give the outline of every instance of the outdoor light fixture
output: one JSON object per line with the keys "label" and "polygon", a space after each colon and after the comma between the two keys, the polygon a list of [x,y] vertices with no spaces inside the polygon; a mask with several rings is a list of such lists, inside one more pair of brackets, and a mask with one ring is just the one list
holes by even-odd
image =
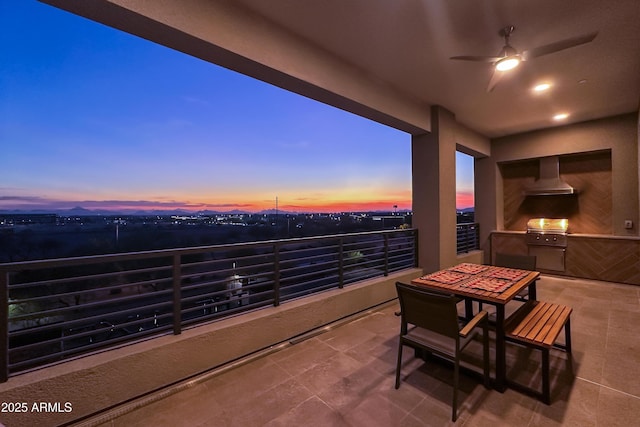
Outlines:
{"label": "outdoor light fixture", "polygon": [[568,118],[569,114],[567,113],[560,113],[555,115],[554,114],[553,119],[556,121],[560,121],[565,119]]}
{"label": "outdoor light fixture", "polygon": [[495,66],[496,70],[501,71],[507,71],[512,69],[518,66],[520,62],[520,59],[516,56],[508,56],[498,61]]}
{"label": "outdoor light fixture", "polygon": [[551,84],[549,83],[541,83],[535,86],[534,86],[533,90],[536,92],[543,92],[547,90],[551,87]]}

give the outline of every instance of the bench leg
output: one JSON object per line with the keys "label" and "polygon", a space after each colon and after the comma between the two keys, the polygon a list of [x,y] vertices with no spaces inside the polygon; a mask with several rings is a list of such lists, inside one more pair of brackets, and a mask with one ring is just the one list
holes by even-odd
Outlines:
{"label": "bench leg", "polygon": [[542,399],[545,404],[550,405],[550,372],[549,349],[544,347],[542,350]]}
{"label": "bench leg", "polygon": [[565,331],[565,344],[566,348],[565,349],[568,354],[571,354],[571,344],[570,323],[570,317],[566,322],[565,327],[564,325]]}

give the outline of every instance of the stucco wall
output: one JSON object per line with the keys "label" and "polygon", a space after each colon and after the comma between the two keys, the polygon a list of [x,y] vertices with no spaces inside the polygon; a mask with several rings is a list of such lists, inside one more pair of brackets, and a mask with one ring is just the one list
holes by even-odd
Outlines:
{"label": "stucco wall", "polygon": [[396,298],[395,281],[408,281],[422,274],[422,270],[411,269],[382,278],[373,279],[290,302],[185,330],[180,336],[168,335],[82,358],[39,370],[12,377],[0,386],[2,401],[27,402],[30,408],[33,402],[52,402],[71,403],[73,411],[66,413],[32,413],[0,414],[0,422],[8,427],[21,426],[54,426],[80,418],[224,364],[343,318]]}
{"label": "stucco wall", "polygon": [[454,114],[441,107],[435,106],[431,111],[432,132],[424,135],[413,135],[412,140],[412,196],[413,226],[419,229],[418,237],[419,245],[419,266],[430,272],[455,265],[457,252],[456,243],[456,222],[455,189],[456,185],[455,164],[456,138],[456,124]]}

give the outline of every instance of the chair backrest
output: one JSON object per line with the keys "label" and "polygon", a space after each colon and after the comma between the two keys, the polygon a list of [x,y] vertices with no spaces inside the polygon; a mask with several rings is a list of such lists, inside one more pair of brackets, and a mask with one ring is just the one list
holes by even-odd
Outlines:
{"label": "chair backrest", "polygon": [[494,265],[501,267],[514,268],[526,270],[535,271],[536,269],[536,256],[524,255],[517,255],[501,253],[496,253]]}
{"label": "chair backrest", "polygon": [[397,282],[396,287],[400,304],[402,324],[405,331],[407,323],[456,339],[459,335],[458,315],[456,305],[457,299],[454,295],[441,293],[419,288],[420,287]]}

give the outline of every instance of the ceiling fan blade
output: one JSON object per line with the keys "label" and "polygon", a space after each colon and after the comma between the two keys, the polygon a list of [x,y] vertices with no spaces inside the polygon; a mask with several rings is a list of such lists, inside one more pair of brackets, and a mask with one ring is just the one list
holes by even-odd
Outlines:
{"label": "ceiling fan blade", "polygon": [[489,62],[491,63],[496,62],[502,58],[503,57],[487,56],[455,56],[450,58],[450,59],[459,60],[476,61],[481,62]]}
{"label": "ceiling fan blade", "polygon": [[549,54],[590,42],[597,36],[598,32],[591,33],[563,40],[528,50],[522,52],[521,57],[522,55],[523,60],[528,60],[537,57]]}
{"label": "ceiling fan blade", "polygon": [[492,71],[492,75],[488,84],[487,88],[487,92],[491,92],[498,83],[502,77],[504,73],[505,72],[498,71],[494,69]]}

